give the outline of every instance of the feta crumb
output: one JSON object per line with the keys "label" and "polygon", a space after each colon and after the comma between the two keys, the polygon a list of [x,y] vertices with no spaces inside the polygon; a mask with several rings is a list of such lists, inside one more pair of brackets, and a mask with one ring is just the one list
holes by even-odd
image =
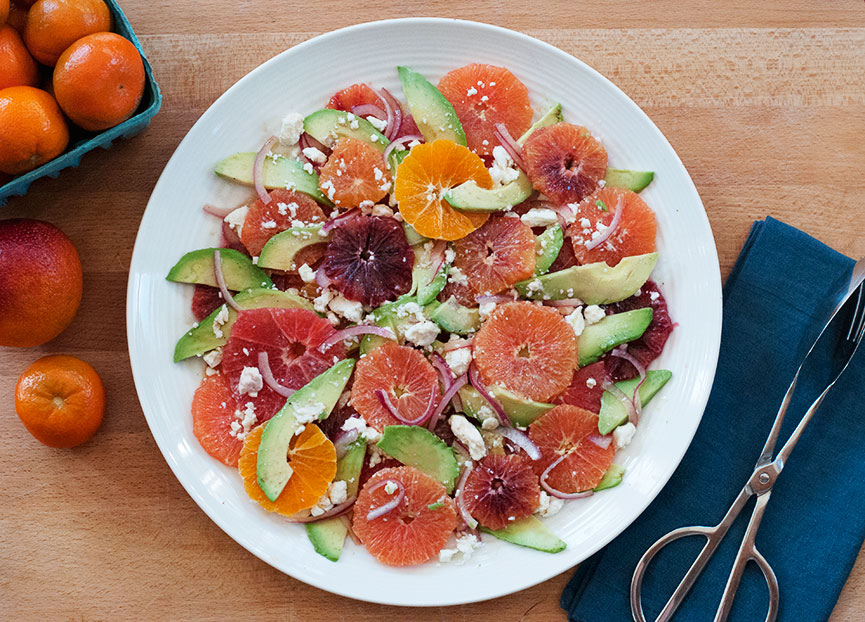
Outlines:
{"label": "feta crumb", "polygon": [[346,420],[340,428],[344,431],[357,431],[359,437],[364,438],[367,442],[372,443],[378,442],[381,437],[381,433],[369,426],[364,418],[358,415]]}
{"label": "feta crumb", "polygon": [[475,551],[481,547],[484,543],[475,535],[467,532],[458,535],[456,538],[455,547],[442,549],[439,554],[439,563],[448,563],[456,560],[461,564],[469,560]]}
{"label": "feta crumb", "polygon": [[602,320],[606,315],[603,309],[597,305],[590,305],[585,307],[584,312],[583,310],[586,325],[594,324]]}
{"label": "feta crumb", "polygon": [[542,517],[549,517],[559,512],[562,508],[564,504],[564,500],[550,496],[547,492],[542,490],[540,493],[540,500],[538,508],[534,512]]}
{"label": "feta crumb", "polygon": [[467,275],[464,274],[461,269],[455,266],[451,266],[449,269],[449,273],[448,282],[465,286],[468,286],[468,280]]}
{"label": "feta crumb", "polygon": [[374,116],[370,115],[365,119],[378,130],[382,132],[386,129],[387,125],[387,120],[381,120]]}
{"label": "feta crumb", "polygon": [[254,426],[257,421],[257,416],[255,412],[255,407],[253,402],[247,402],[244,406],[244,410],[235,410],[235,419],[231,422],[229,434],[239,440],[245,439],[250,429]]}
{"label": "feta crumb", "polygon": [[258,393],[263,387],[263,379],[258,367],[245,366],[242,371],[238,383],[237,391],[241,395],[247,394],[251,397],[257,397]]}
{"label": "feta crumb", "polygon": [[459,551],[455,548],[446,548],[439,551],[439,561],[442,563],[448,563],[452,561],[454,557]]}
{"label": "feta crumb", "polygon": [[482,322],[489,318],[495,310],[497,303],[494,301],[488,301],[479,304],[479,317]]}
{"label": "feta crumb", "polygon": [[277,223],[273,220],[269,220],[264,222],[261,225],[263,229],[274,229],[277,227]]}
{"label": "feta crumb", "polygon": [[384,490],[386,494],[391,495],[398,490],[398,486],[395,482],[391,481],[387,481],[385,485]]}
{"label": "feta crumb", "polygon": [[478,94],[478,90],[473,86],[467,90],[466,95],[468,97]]}
{"label": "feta crumb", "polygon": [[380,204],[375,204],[372,208],[371,214],[374,216],[394,217],[394,212],[391,208],[386,205]]}
{"label": "feta crumb", "polygon": [[446,350],[444,358],[454,376],[458,377],[466,373],[468,367],[472,361],[472,347],[462,347],[447,351]]}
{"label": "feta crumb", "polygon": [[556,224],[558,220],[557,214],[554,210],[545,208],[532,208],[521,216],[521,221],[529,227],[542,227]]}
{"label": "feta crumb", "polygon": [[404,330],[404,335],[407,340],[419,346],[428,346],[434,342],[439,333],[439,328],[435,323],[425,319],[424,321],[415,323]]}
{"label": "feta crumb", "polygon": [[311,404],[295,406],[295,417],[298,424],[303,425],[316,421],[325,410],[324,404],[316,402]]}
{"label": "feta crumb", "polygon": [[313,162],[317,164],[322,164],[326,162],[327,157],[324,153],[315,147],[307,147],[302,150],[303,155],[307,158]]}
{"label": "feta crumb", "polygon": [[629,422],[619,426],[613,431],[613,440],[616,448],[621,449],[630,444],[636,432],[636,428],[633,423]]}
{"label": "feta crumb", "polygon": [[594,377],[591,377],[587,378],[586,383],[587,388],[591,389],[597,386],[597,381]]}
{"label": "feta crumb", "polygon": [[537,277],[528,283],[527,288],[528,293],[531,294],[541,292],[543,288],[542,282]]}
{"label": "feta crumb", "polygon": [[322,290],[320,295],[313,300],[314,310],[320,313],[326,313],[327,307],[329,303],[334,297],[334,292],[326,288]]}
{"label": "feta crumb", "polygon": [[[483,418],[481,428],[486,431],[491,431],[497,429],[499,426],[499,420],[494,416]],[[485,408],[489,408],[483,405],[482,409]]]}
{"label": "feta crumb", "polygon": [[581,227],[585,229],[587,229],[591,227],[591,222],[588,218],[584,217],[582,217],[579,222]]}
{"label": "feta crumb", "polygon": [[299,275],[305,283],[309,283],[315,281],[315,277],[316,273],[308,264],[303,263],[298,270]]}
{"label": "feta crumb", "polygon": [[204,354],[202,358],[209,368],[215,368],[222,362],[223,352],[221,347],[219,347]]}
{"label": "feta crumb", "polygon": [[218,338],[223,338],[224,334],[221,328],[229,319],[229,314],[227,305],[222,305],[221,309],[214,318],[212,328],[214,335]]}
{"label": "feta crumb", "polygon": [[577,308],[564,318],[573,329],[576,336],[578,337],[582,334],[586,323],[581,308]]}
{"label": "feta crumb", "polygon": [[371,468],[379,464],[382,460],[383,454],[379,448],[374,444],[369,444],[368,447],[369,454],[368,465]]}
{"label": "feta crumb", "polygon": [[285,116],[282,120],[280,129],[278,133],[278,138],[281,145],[285,146],[289,146],[297,144],[304,130],[303,121],[303,116],[295,111]]}
{"label": "feta crumb", "polygon": [[452,415],[449,420],[451,429],[454,434],[469,450],[470,455],[473,460],[478,460],[484,457],[487,453],[483,438],[478,430],[463,415]]}
{"label": "feta crumb", "polygon": [[224,222],[228,224],[229,228],[235,231],[240,236],[242,231],[242,227],[246,218],[248,211],[248,206],[243,206],[234,210],[225,216]]}
{"label": "feta crumb", "polygon": [[305,172],[311,175],[315,173],[315,170],[313,166],[308,162],[307,162],[303,164],[303,168]]}
{"label": "feta crumb", "polygon": [[659,292],[655,291],[651,291],[649,297],[650,297],[650,301],[654,302],[657,301],[660,296]]}
{"label": "feta crumb", "polygon": [[350,301],[340,294],[338,294],[329,301],[329,308],[349,321],[355,323],[360,323],[363,319],[364,314],[362,302]]}
{"label": "feta crumb", "polygon": [[315,505],[310,510],[310,514],[314,517],[320,516],[331,510],[334,507],[344,502],[347,497],[347,482],[343,480],[338,480],[331,483],[326,491]]}
{"label": "feta crumb", "polygon": [[519,175],[519,171],[514,168],[514,163],[507,151],[501,145],[496,145],[493,149],[493,163],[489,170],[491,176],[497,185],[504,185],[512,181],[516,180]]}

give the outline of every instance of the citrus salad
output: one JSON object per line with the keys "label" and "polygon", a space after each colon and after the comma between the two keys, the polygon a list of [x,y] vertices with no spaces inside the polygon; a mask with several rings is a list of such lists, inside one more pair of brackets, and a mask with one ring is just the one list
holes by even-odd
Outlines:
{"label": "citrus salad", "polygon": [[671,377],[670,371],[645,369],[660,354],[673,327],[663,295],[649,278],[657,260],[655,215],[638,194],[652,181],[653,173],[609,168],[605,149],[587,128],[564,121],[560,104],[536,116],[526,86],[506,68],[473,63],[449,72],[436,86],[411,68],[398,67],[404,103],[387,90],[356,83],[334,94],[323,109],[305,115],[290,113],[258,152],[231,154],[214,169],[221,178],[254,188],[255,194],[242,206],[203,208],[221,220],[223,245],[187,252],[167,275],[172,282],[195,284],[191,308],[199,321],[177,342],[174,361],[203,358],[205,375],[192,400],[193,432],[206,453],[238,471],[248,496],[266,510],[305,525],[312,547],[327,559],[338,560],[348,536],[383,563],[401,567],[435,560],[464,562],[490,536],[553,554],[567,546],[539,520],[558,512],[567,500],[582,499],[620,484],[625,470],[613,463],[617,450],[631,442],[643,408]]}

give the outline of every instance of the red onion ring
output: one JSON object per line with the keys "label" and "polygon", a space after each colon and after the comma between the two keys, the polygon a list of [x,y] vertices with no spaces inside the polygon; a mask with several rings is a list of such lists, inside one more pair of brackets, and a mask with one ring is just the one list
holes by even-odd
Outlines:
{"label": "red onion ring", "polygon": [[208,203],[203,206],[202,210],[206,213],[213,216],[223,219],[237,208],[235,207],[228,207],[220,208]]}
{"label": "red onion ring", "polygon": [[606,379],[603,384],[603,388],[615,396],[625,407],[628,414],[628,420],[636,426],[639,419],[639,415],[636,411],[634,402],[614,383]]}
{"label": "red onion ring", "polygon": [[278,382],[275,378],[270,367],[268,354],[265,350],[258,353],[258,368],[266,385],[283,397],[288,398],[297,390],[286,387]]}
{"label": "red onion ring", "polygon": [[569,226],[570,222],[573,222],[576,216],[576,213],[574,209],[570,207],[570,204],[556,205],[548,204],[547,208],[554,210],[558,216],[559,223],[562,228],[564,236],[568,237]]}
{"label": "red onion ring", "polygon": [[408,135],[396,139],[390,142],[387,146],[383,154],[385,161],[389,163],[388,157],[392,151],[398,147],[404,147],[406,144],[415,140],[423,141],[423,137],[419,135]]}
{"label": "red onion ring", "polygon": [[512,423],[501,405],[490,393],[480,379],[475,362],[472,361],[468,369],[468,379],[471,384],[489,404],[493,409],[499,420],[501,426],[506,427],[512,427]]}
{"label": "red onion ring", "polygon": [[268,205],[271,199],[264,184],[263,175],[264,163],[267,155],[276,144],[278,140],[275,136],[271,136],[263,145],[256,155],[253,168],[253,182],[257,195],[264,205]]}
{"label": "red onion ring", "polygon": [[301,149],[305,148],[314,147],[323,153],[327,154],[331,151],[328,147],[307,133],[303,132],[300,137],[299,141],[299,145]]}
{"label": "red onion ring", "polygon": [[326,275],[323,268],[319,268],[315,273],[315,281],[318,286],[323,290],[328,288],[332,283],[332,282]]}
{"label": "red onion ring", "polygon": [[638,392],[640,388],[645,381],[647,376],[647,372],[645,366],[640,363],[636,358],[627,351],[626,347],[622,347],[611,350],[610,354],[628,361],[640,375],[640,381],[635,388],[631,399],[637,416],[641,416],[641,403]]}
{"label": "red onion ring", "polygon": [[607,229],[600,235],[596,238],[585,243],[585,248],[588,250],[592,250],[606,241],[615,231],[618,227],[622,219],[622,215],[624,210],[623,197],[620,195],[615,208],[614,216]]}
{"label": "red onion ring", "polygon": [[476,529],[478,524],[476,520],[471,515],[464,503],[464,489],[467,480],[474,467],[472,462],[468,462],[465,467],[459,481],[454,497],[458,509],[463,520],[470,529]]}
{"label": "red onion ring", "polygon": [[497,432],[524,450],[531,460],[535,461],[541,459],[542,455],[538,447],[529,437],[526,433],[515,428],[500,428]]}
{"label": "red onion ring", "polygon": [[441,415],[451,401],[456,395],[459,389],[463,387],[468,381],[467,375],[463,374],[452,383],[447,389],[443,395],[436,408],[431,413],[427,428],[432,432],[435,428]]}
{"label": "red onion ring", "polygon": [[287,522],[298,523],[311,523],[334,517],[340,516],[349,510],[354,504],[356,500],[356,495],[348,498],[342,503],[333,507],[328,511],[318,516],[313,517],[312,515],[298,518],[289,518]]}
{"label": "red onion ring", "polygon": [[353,429],[349,431],[342,431],[333,442],[336,452],[337,459],[344,457],[347,452],[349,445],[356,441],[359,435],[357,429]]}
{"label": "red onion ring", "polygon": [[550,300],[544,300],[543,303],[544,305],[554,307],[576,307],[581,306],[585,303],[577,298],[568,298],[570,299]]}
{"label": "red onion ring", "polygon": [[613,439],[609,436],[603,436],[599,434],[593,434],[588,436],[588,440],[597,446],[603,449],[608,449]]}
{"label": "red onion ring", "polygon": [[435,351],[430,357],[430,361],[433,366],[440,374],[444,390],[446,391],[453,383],[452,373],[450,367],[442,356]]}
{"label": "red onion ring", "polygon": [[543,472],[540,478],[540,483],[546,492],[552,496],[563,500],[585,498],[590,496],[594,493],[591,490],[577,493],[566,493],[558,490],[549,485],[546,480],[552,470],[560,464],[569,454],[567,453],[562,455],[548,466]]}
{"label": "red onion ring", "polygon": [[227,287],[222,268],[222,261],[220,249],[215,249],[213,257],[214,259],[214,276],[223,298],[228,305],[230,307],[236,311],[242,311],[244,308],[237,304],[233,298]]}
{"label": "red onion ring", "polygon": [[362,324],[349,327],[336,332],[326,339],[318,346],[319,352],[325,353],[329,348],[335,344],[351,337],[362,335],[371,334],[391,339],[395,337],[393,331],[389,328],[370,325],[364,325]]}
{"label": "red onion ring", "polygon": [[374,393],[383,407],[395,418],[405,425],[420,425],[435,411],[437,402],[437,390],[431,393],[427,408],[421,415],[414,419],[407,419],[401,414],[396,406],[391,400],[388,392],[382,389],[376,389]]}
{"label": "red onion ring", "polygon": [[446,352],[454,351],[460,349],[468,347],[472,347],[473,336],[469,336],[464,343],[457,344],[449,342],[445,343],[442,349]]}
{"label": "red onion ring", "polygon": [[521,156],[521,149],[509,132],[504,123],[497,123],[494,130],[494,134],[497,139],[517,166],[523,170],[527,169]]}
{"label": "red onion ring", "polygon": [[405,494],[405,490],[404,485],[400,481],[393,479],[388,479],[378,482],[369,488],[369,494],[385,486],[389,483],[395,484],[398,489],[398,493],[395,498],[380,506],[369,511],[367,515],[367,520],[371,521],[384,515],[390,512],[398,507],[404,498]]}
{"label": "red onion ring", "polygon": [[387,115],[387,124],[384,134],[386,138],[390,141],[394,139],[400,130],[402,123],[402,108],[400,104],[390,92],[385,87],[376,93],[385,105],[385,111]]}
{"label": "red onion ring", "polygon": [[429,281],[429,282],[424,285],[428,285],[435,280],[442,266],[445,262],[445,253],[447,246],[447,242],[441,240],[436,241],[430,255],[430,262],[434,264],[435,268]]}
{"label": "red onion ring", "polygon": [[353,208],[342,214],[329,220],[323,224],[320,230],[321,233],[326,234],[335,228],[347,221],[358,216],[360,212],[358,208]]}
{"label": "red onion ring", "polygon": [[380,120],[384,120],[388,117],[386,111],[374,104],[363,104],[351,107],[351,112],[356,115],[362,117],[372,116]]}

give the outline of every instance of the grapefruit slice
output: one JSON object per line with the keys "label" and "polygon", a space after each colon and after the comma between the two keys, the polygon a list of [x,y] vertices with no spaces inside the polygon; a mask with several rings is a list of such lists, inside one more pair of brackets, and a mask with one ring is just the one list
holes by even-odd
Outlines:
{"label": "grapefruit slice", "polygon": [[512,136],[516,139],[530,127],[533,115],[527,87],[508,69],[487,64],[474,63],[451,71],[442,78],[437,88],[453,106],[466,134],[467,147],[479,155],[491,155],[494,147],[499,144],[494,133],[496,124],[501,123],[505,125]]}
{"label": "grapefruit slice", "polygon": [[254,395],[238,393],[240,377],[245,367],[258,367],[258,354],[266,351],[271,370],[278,383],[289,388],[298,389],[345,357],[345,349],[340,341],[321,353],[317,347],[336,331],[328,321],[305,309],[284,309],[268,308],[241,311],[232,327],[231,333],[223,352],[222,369],[239,404],[253,403],[258,423],[268,420],[285,404],[286,399],[265,385]]}
{"label": "grapefruit slice", "polygon": [[[454,502],[447,494],[444,486],[431,477],[412,467],[403,466],[383,469],[374,474],[363,487],[354,506],[353,529],[370,553],[381,562],[393,566],[404,566],[420,564],[435,558],[444,546],[457,524],[457,515]],[[368,515],[371,510],[382,506],[394,498],[395,492],[388,494],[385,485],[375,485],[388,480],[393,480],[401,483],[404,489],[404,498],[396,508],[382,516],[369,520]]]}
{"label": "grapefruit slice", "polygon": [[536,473],[541,476],[545,469],[562,456],[566,456],[547,476],[547,483],[557,490],[568,493],[580,492],[593,489],[598,485],[611,464],[616,449],[612,442],[600,441],[596,443],[592,439],[601,440],[598,430],[598,415],[587,410],[574,406],[562,404],[546,413],[529,427],[529,436],[542,452],[542,458],[531,463]]}
{"label": "grapefruit slice", "polygon": [[257,479],[257,466],[258,452],[264,427],[262,424],[250,431],[242,446],[238,463],[239,471],[244,483],[244,488],[248,496],[268,511],[290,516],[313,507],[327,490],[336,473],[336,452],[333,444],[315,424],[307,424],[301,433],[292,439],[288,455],[289,464],[292,469],[292,474],[287,484],[275,501],[271,501],[259,487]]}
{"label": "grapefruit slice", "polygon": [[235,414],[237,405],[225,377],[221,374],[205,377],[194,395],[192,405],[193,433],[205,451],[211,456],[229,466],[237,466],[243,441],[231,434],[231,424],[238,419]]}
{"label": "grapefruit slice", "polygon": [[514,521],[531,515],[540,503],[540,491],[538,477],[532,469],[530,462],[525,456],[515,455],[488,455],[479,461],[467,478],[464,491],[465,505],[472,517],[485,527],[494,530],[503,529]]}
{"label": "grapefruit slice", "polygon": [[[650,253],[656,251],[656,219],[653,211],[635,192],[617,188],[603,188],[579,204],[575,221],[569,228],[574,253],[577,261],[581,264],[600,262],[606,262],[611,266],[616,266],[623,257]],[[612,222],[618,209],[622,209],[621,220],[615,230],[606,241],[590,250],[585,247],[599,231],[603,232]]]}
{"label": "grapefruit slice", "polygon": [[366,201],[377,202],[389,192],[391,187],[391,177],[382,152],[369,144],[353,138],[345,137],[337,141],[330,156],[320,172],[319,185],[323,193],[336,205],[341,208],[355,207]]}
{"label": "grapefruit slice", "polygon": [[536,189],[560,205],[578,202],[593,192],[606,174],[607,154],[602,145],[594,139],[586,128],[566,123],[560,123],[533,131],[523,147],[522,155],[526,166],[526,172]]}
{"label": "grapefruit slice", "polygon": [[[269,193],[271,200],[266,206],[259,198],[249,206],[241,231],[241,241],[252,256],[258,256],[267,241],[275,235],[292,227],[295,222],[301,222],[305,225],[325,222],[326,216],[317,203],[308,195],[291,190],[275,189]],[[308,251],[305,255],[313,255],[312,261],[308,256],[302,262],[300,254],[296,259],[297,265],[308,262],[311,266],[316,260],[313,256],[323,254],[323,244],[312,253]]]}
{"label": "grapefruit slice", "polygon": [[[556,398],[555,403],[573,405],[596,413],[600,413],[602,395],[604,391],[603,384],[605,377],[605,362],[602,360],[577,370],[574,374],[570,384],[561,395]],[[617,358],[613,360],[624,360]]]}
{"label": "grapefruit slice", "polygon": [[569,384],[578,361],[577,352],[577,340],[572,328],[555,310],[524,302],[500,304],[478,332],[473,341],[475,361],[483,381],[488,384],[496,384],[532,400],[544,402],[563,391]]}
{"label": "grapefruit slice", "polygon": [[368,424],[381,431],[387,426],[401,424],[381,403],[374,392],[379,389],[386,391],[392,403],[403,417],[409,420],[418,419],[425,411],[434,395],[437,400],[440,393],[438,374],[423,354],[414,348],[389,342],[375,349],[359,360],[356,369],[350,405],[365,418]]}

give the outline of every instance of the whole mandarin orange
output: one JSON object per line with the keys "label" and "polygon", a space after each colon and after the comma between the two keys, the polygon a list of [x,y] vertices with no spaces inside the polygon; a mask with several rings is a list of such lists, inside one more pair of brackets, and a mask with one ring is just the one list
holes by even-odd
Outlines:
{"label": "whole mandarin orange", "polygon": [[58,336],[71,322],[79,307],[82,295],[82,267],[75,246],[61,230],[47,222],[27,219],[0,220],[0,330],[0,346],[29,347],[40,345]]}
{"label": "whole mandarin orange", "polygon": [[44,357],[36,361],[22,374],[17,383],[15,393],[15,406],[17,414],[29,432],[38,440],[48,446],[56,448],[71,448],[86,442],[96,433],[103,420],[105,405],[105,391],[99,375],[91,365],[73,356],[54,355]]}
{"label": "whole mandarin orange", "polygon": [[10,0],[0,0],[0,26],[4,25],[8,18],[10,10]]}
{"label": "whole mandarin orange", "polygon": [[111,18],[110,11],[103,0],[39,0],[29,9],[24,34],[24,39],[31,53],[40,63],[50,66],[54,66],[61,54],[67,47],[80,38],[93,33],[109,31],[111,27]]}
{"label": "whole mandarin orange", "polygon": [[53,78],[54,93],[60,106],[72,122],[86,130],[97,131],[112,127],[124,121],[133,115],[141,100],[144,91],[145,73],[143,62],[138,51],[130,41],[115,33],[98,33],[81,38],[64,51],[56,65]]}
{"label": "whole mandarin orange", "polygon": [[17,31],[10,25],[0,27],[0,89],[16,86],[36,86],[39,80],[37,63],[30,54]]}
{"label": "whole mandarin orange", "polygon": [[23,35],[24,30],[26,23],[28,8],[19,0],[11,0],[9,13],[6,24],[12,26],[19,34]]}
{"label": "whole mandarin orange", "polygon": [[69,130],[60,108],[54,98],[45,91],[29,86],[16,86],[0,90],[0,171],[12,175],[17,175],[31,170],[56,157],[64,151],[69,141]]}

